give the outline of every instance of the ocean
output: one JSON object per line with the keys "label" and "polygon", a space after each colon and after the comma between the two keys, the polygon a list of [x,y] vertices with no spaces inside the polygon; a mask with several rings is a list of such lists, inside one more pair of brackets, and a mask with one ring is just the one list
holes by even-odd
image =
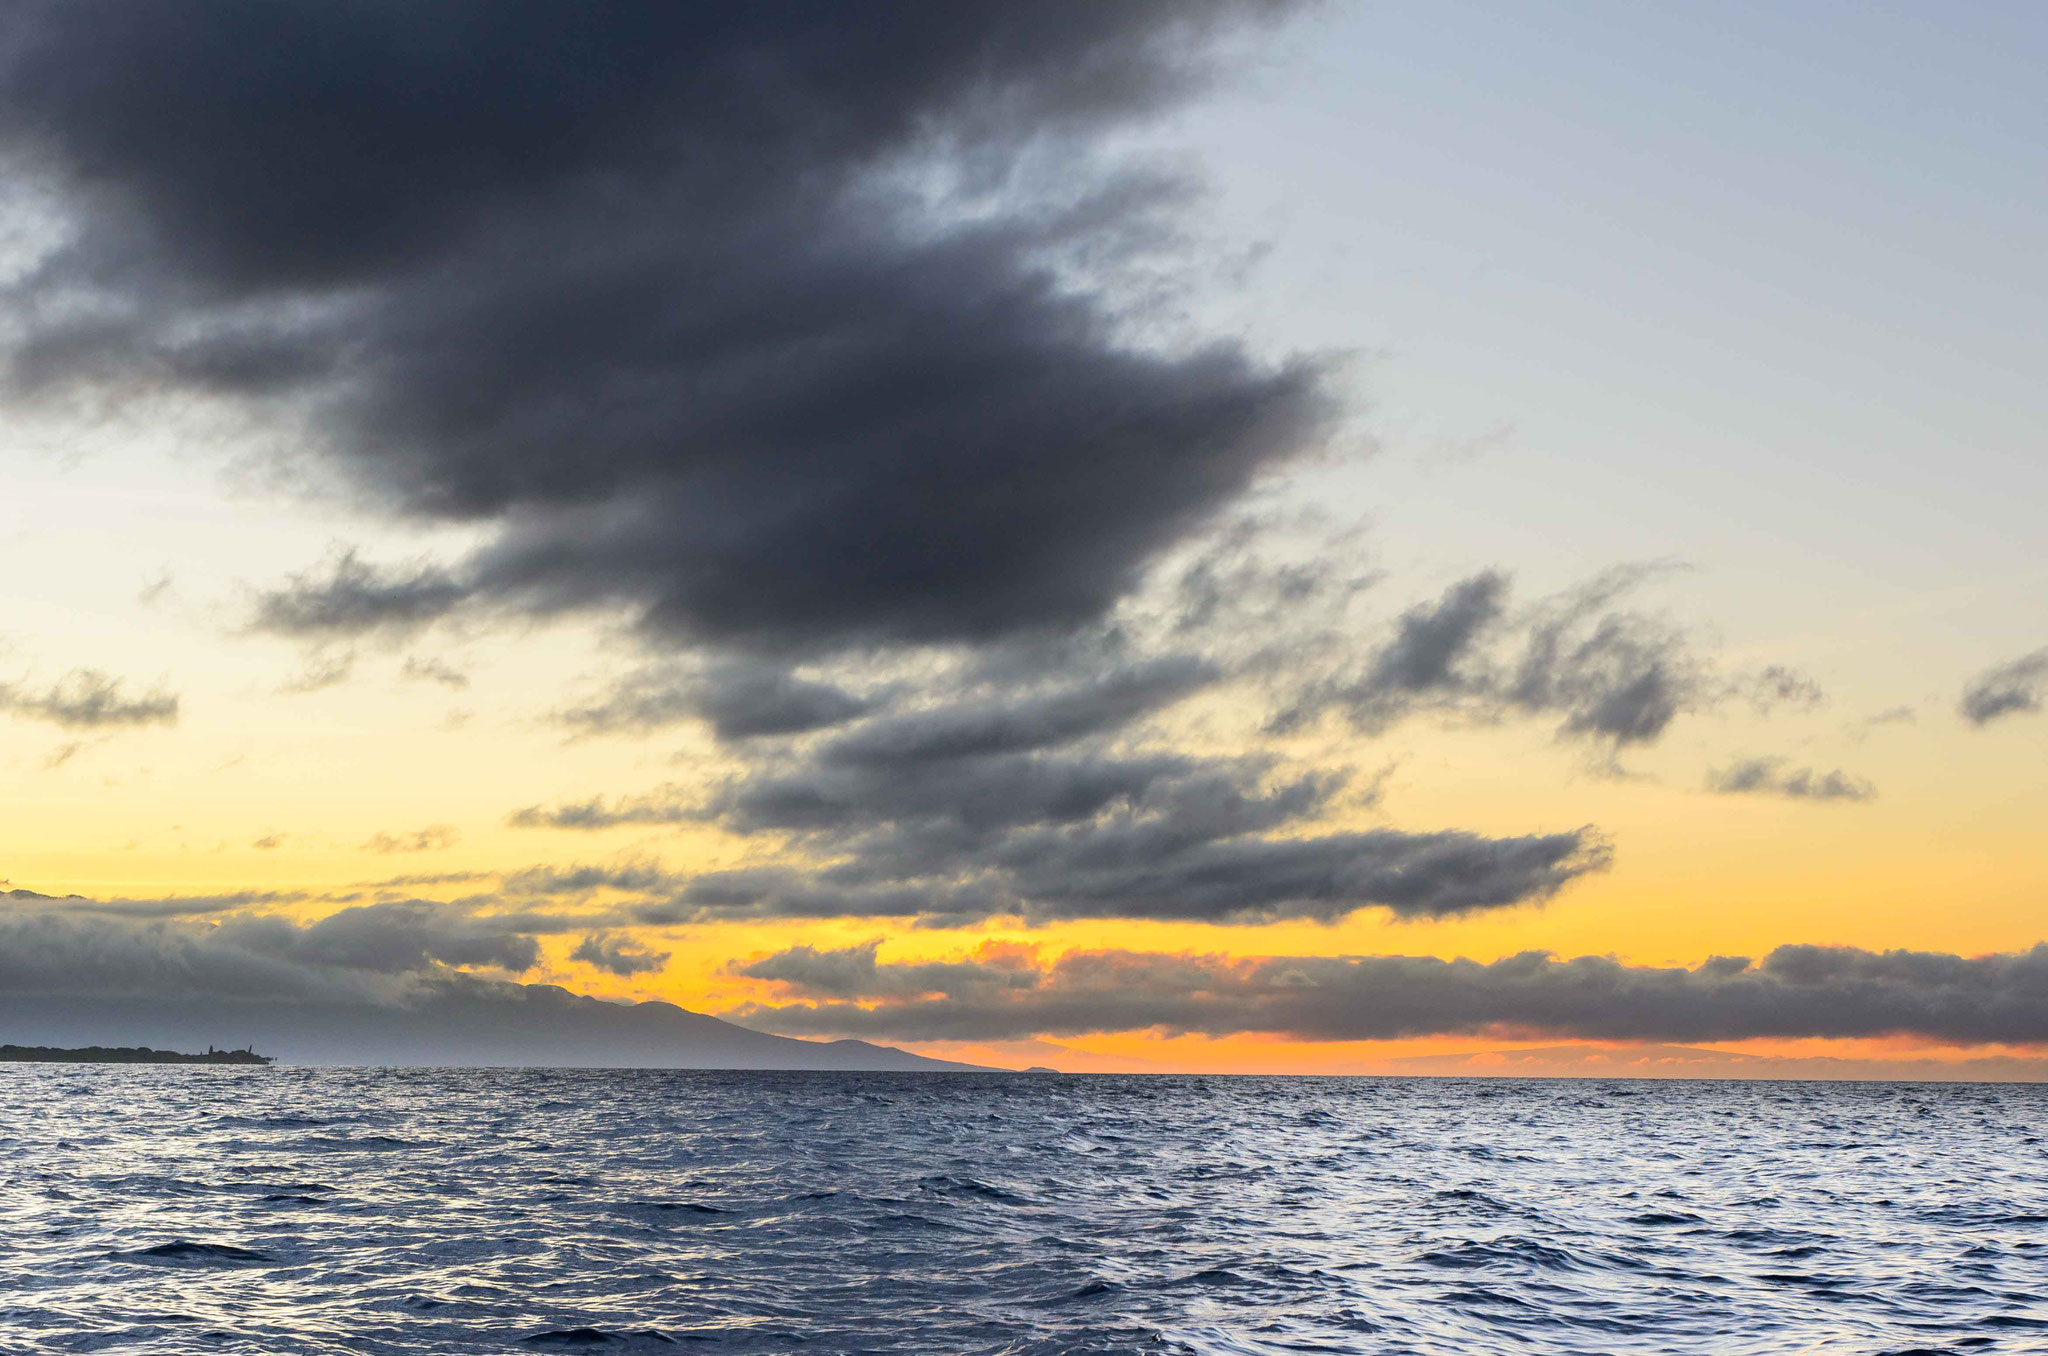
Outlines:
{"label": "ocean", "polygon": [[0,1072],[0,1351],[371,1353],[588,1351],[1064,1353],[1802,1353],[2048,1352],[2048,1089],[2043,1086],[596,1071],[10,1066]]}

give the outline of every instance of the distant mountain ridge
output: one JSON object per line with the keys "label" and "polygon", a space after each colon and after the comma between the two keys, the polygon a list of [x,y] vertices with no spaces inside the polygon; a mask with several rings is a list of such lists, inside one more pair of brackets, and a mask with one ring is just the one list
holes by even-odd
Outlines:
{"label": "distant mountain ridge", "polygon": [[64,996],[0,996],[0,1033],[12,1041],[70,1047],[132,1045],[137,1038],[174,1046],[204,1046],[222,1039],[259,1044],[281,1063],[445,1067],[485,1066],[624,1067],[793,1070],[1007,1072],[971,1064],[931,1058],[858,1040],[810,1041],[758,1032],[665,1002],[611,1003],[555,987],[474,980],[465,976],[428,986],[416,1002],[401,1006],[273,1001],[242,1003],[221,1000]]}

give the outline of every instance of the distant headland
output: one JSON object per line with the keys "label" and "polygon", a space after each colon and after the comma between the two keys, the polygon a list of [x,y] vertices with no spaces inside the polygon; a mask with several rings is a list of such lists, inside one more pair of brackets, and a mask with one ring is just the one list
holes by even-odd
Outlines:
{"label": "distant headland", "polygon": [[274,1058],[254,1053],[253,1049],[219,1050],[210,1047],[205,1054],[194,1054],[141,1047],[97,1047],[65,1048],[0,1044],[0,1062],[246,1065],[269,1065]]}

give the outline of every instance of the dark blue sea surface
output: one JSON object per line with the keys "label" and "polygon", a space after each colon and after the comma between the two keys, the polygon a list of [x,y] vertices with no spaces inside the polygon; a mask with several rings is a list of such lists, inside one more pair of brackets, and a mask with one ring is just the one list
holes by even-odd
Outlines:
{"label": "dark blue sea surface", "polygon": [[396,1352],[546,1351],[945,1352],[1779,1353],[2048,1352],[2048,1089],[2030,1086],[528,1071],[432,1071],[8,1066],[0,1082],[0,1352]]}

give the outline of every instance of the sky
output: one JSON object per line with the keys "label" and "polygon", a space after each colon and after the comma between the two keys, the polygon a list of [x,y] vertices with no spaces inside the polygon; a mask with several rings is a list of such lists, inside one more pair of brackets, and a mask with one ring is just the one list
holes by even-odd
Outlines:
{"label": "sky", "polygon": [[2048,15],[2026,4],[1073,4],[1006,7],[22,4],[0,21],[0,880],[0,989],[17,1001],[428,1004],[454,986],[553,985],[606,999],[662,999],[781,1035],[864,1038],[951,1058],[1086,1070],[1813,1069],[2047,1076],[2047,598],[2042,124]]}

